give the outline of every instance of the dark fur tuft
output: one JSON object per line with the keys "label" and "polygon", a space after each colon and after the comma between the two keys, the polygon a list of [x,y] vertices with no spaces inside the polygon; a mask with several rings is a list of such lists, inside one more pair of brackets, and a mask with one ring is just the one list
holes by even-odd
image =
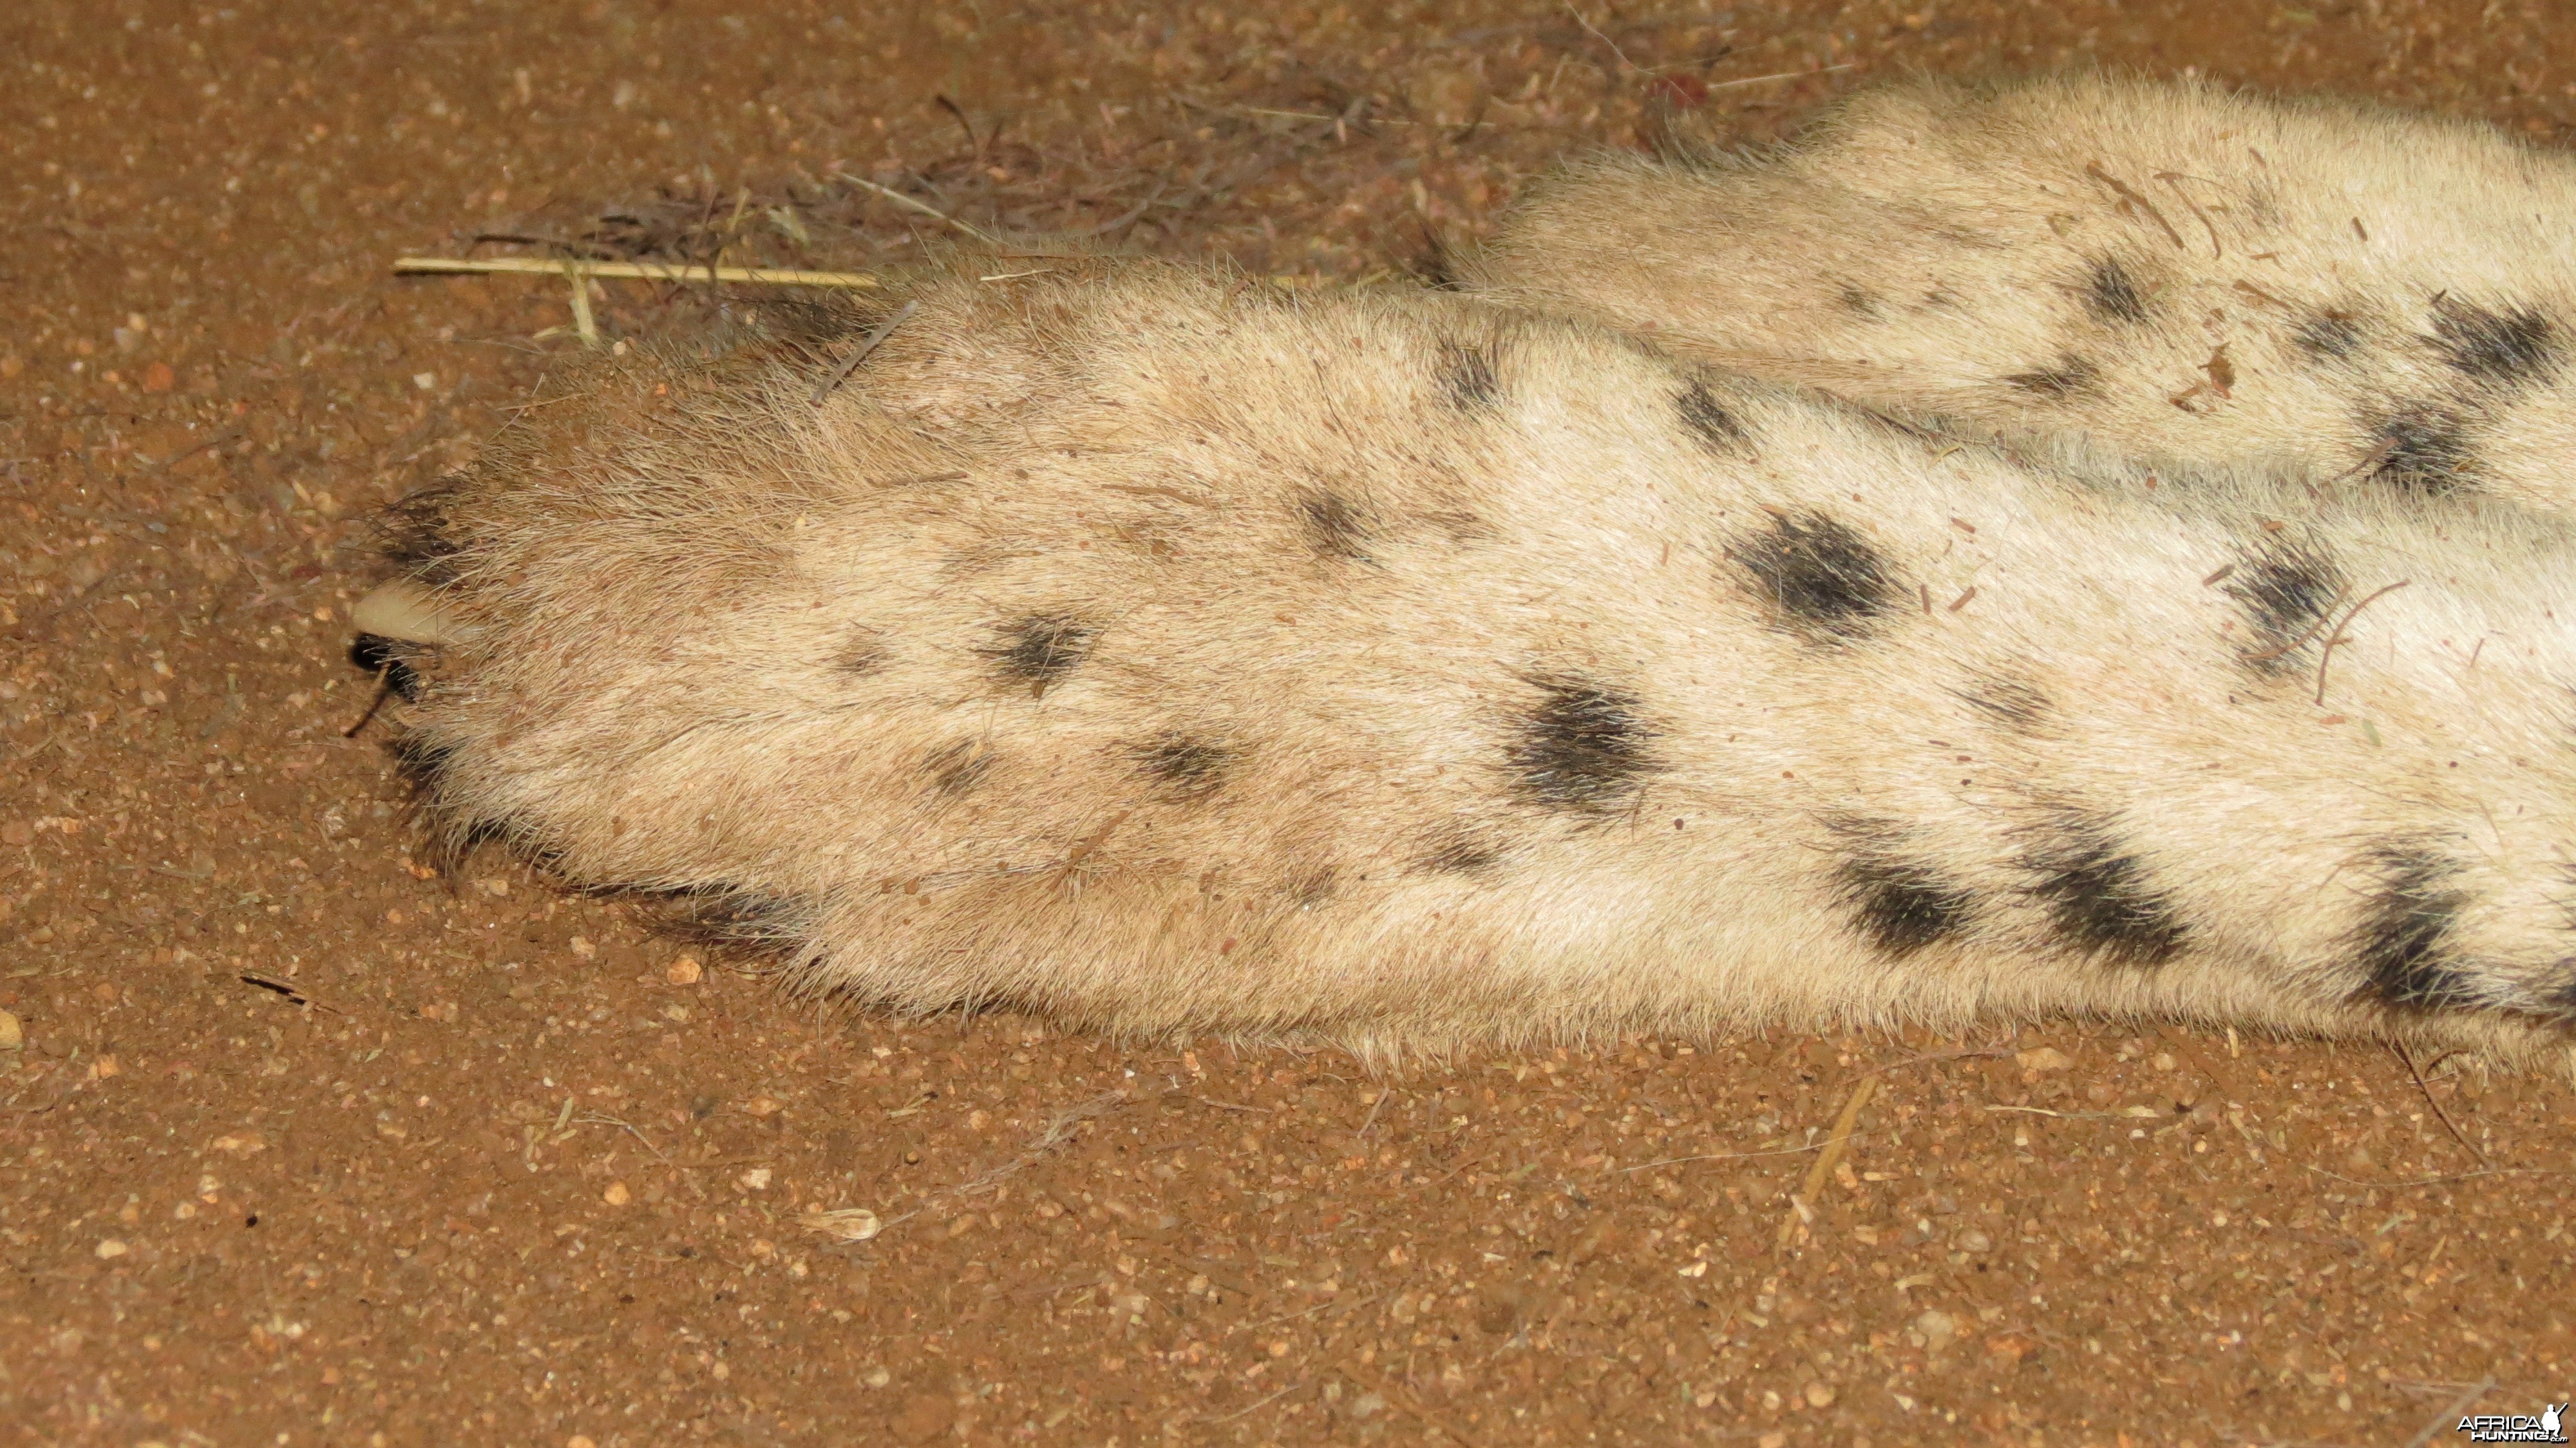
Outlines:
{"label": "dark fur tuft", "polygon": [[2453,369],[2480,381],[2501,386],[2517,386],[2548,380],[2562,365],[2561,350],[2552,321],[2528,306],[2496,313],[2445,295],[2434,303],[2432,345]]}
{"label": "dark fur tuft", "polygon": [[814,912],[809,905],[727,885],[715,885],[654,893],[659,927],[665,934],[707,946],[748,951],[753,954],[782,957],[794,954],[811,938],[815,928]]}
{"label": "dark fur tuft", "polygon": [[2068,811],[2054,823],[2051,841],[2025,859],[2024,866],[2037,877],[2027,892],[2048,911],[2065,944],[2103,963],[2142,968],[2163,964],[2182,950],[2190,931],[2169,896],[2154,887],[2141,860],[2122,850],[2110,821]]}
{"label": "dark fur tuft", "polygon": [[1445,840],[1424,857],[1421,863],[1422,868],[1430,872],[1474,876],[1489,873],[1502,857],[1502,852],[1489,844],[1462,835]]}
{"label": "dark fur tuft", "polygon": [[996,761],[996,756],[984,740],[960,740],[933,753],[924,765],[936,789],[943,795],[954,796],[969,792],[988,775]]}
{"label": "dark fur tuft", "polygon": [[1741,422],[1719,400],[1705,382],[1694,380],[1675,400],[1676,412],[1684,428],[1707,450],[1716,455],[1736,459],[1749,459],[1754,453],[1751,437]]}
{"label": "dark fur tuft", "polygon": [[1131,750],[1147,772],[1182,796],[1201,796],[1217,790],[1234,761],[1235,751],[1223,745],[1179,734],[1169,734],[1147,745],[1135,746]]}
{"label": "dark fur tuft", "polygon": [[2385,455],[2373,476],[2407,491],[2435,497],[2453,494],[2470,486],[2474,456],[2464,420],[2454,411],[2427,403],[2405,402],[2364,420]]}
{"label": "dark fur tuft", "polygon": [[1353,562],[1370,562],[1367,546],[1370,531],[1360,509],[1341,494],[1323,489],[1303,497],[1295,507],[1307,542],[1320,554]]}
{"label": "dark fur tuft", "polygon": [[2325,612],[2348,586],[2335,560],[2308,542],[2284,534],[2267,537],[2257,548],[2248,552],[2222,589],[2241,605],[2257,644],[2243,655],[2249,667],[2262,674],[2278,674],[2304,667],[2304,658],[2314,656],[2303,644],[2319,635]]}
{"label": "dark fur tuft", "polygon": [[2039,687],[2022,680],[1992,675],[1977,678],[1966,687],[1954,691],[1956,696],[1994,721],[2019,732],[2030,733],[2040,729],[2055,707],[2054,701]]}
{"label": "dark fur tuft", "polygon": [[2001,380],[2014,389],[2041,397],[2059,399],[2094,390],[2098,380],[2098,368],[2089,360],[2069,354],[2061,357],[2057,366],[2008,375]]}
{"label": "dark fur tuft", "polygon": [[832,659],[833,669],[848,677],[863,677],[881,671],[890,657],[890,652],[874,630],[860,628],[852,630]]}
{"label": "dark fur tuft", "polygon": [[2458,864],[2406,842],[2389,842],[2371,849],[2368,857],[2379,879],[2349,940],[2355,962],[2365,978],[2355,995],[2406,1009],[2456,1008],[2480,1003],[2467,974],[2449,948],[2449,939],[2470,896],[2449,884],[2459,873]]}
{"label": "dark fur tuft", "polygon": [[1867,637],[1875,621],[1897,610],[1902,590],[1888,562],[1853,528],[1818,511],[1801,514],[1777,516],[1769,530],[1731,546],[1727,556],[1753,576],[1757,591],[1774,615],[1774,624],[1818,643],[1847,642]]}
{"label": "dark fur tuft", "polygon": [[1903,959],[1939,941],[1960,938],[1972,927],[1977,908],[1974,894],[1927,862],[1902,852],[1906,831],[1889,821],[1847,819],[1828,822],[1828,827],[1851,851],[1834,869],[1837,894],[1854,913],[1856,927],[1890,959]]}
{"label": "dark fur tuft", "polygon": [[1609,813],[1631,795],[1645,774],[1657,768],[1647,749],[1657,732],[1645,722],[1635,696],[1578,678],[1532,679],[1543,697],[1522,719],[1508,752],[1524,793],[1544,805],[1586,813]]}
{"label": "dark fur tuft", "polygon": [[1437,375],[1442,396],[1454,407],[1463,412],[1487,412],[1499,407],[1501,390],[1494,361],[1484,349],[1454,343],[1443,343]]}
{"label": "dark fur tuft", "polygon": [[996,660],[1003,674],[1043,686],[1059,681],[1085,661],[1099,631],[1097,627],[1065,614],[1028,615],[1000,629],[1002,642],[983,651]]}
{"label": "dark fur tuft", "polygon": [[2117,257],[2105,256],[2094,261],[2084,277],[2081,292],[2086,309],[2101,321],[2134,325],[2148,321],[2148,296]]}
{"label": "dark fur tuft", "polygon": [[2340,311],[2326,310],[2302,320],[2291,333],[2294,344],[2311,357],[2328,360],[2341,360],[2353,356],[2360,350],[2362,338],[2359,326],[2352,316]]}

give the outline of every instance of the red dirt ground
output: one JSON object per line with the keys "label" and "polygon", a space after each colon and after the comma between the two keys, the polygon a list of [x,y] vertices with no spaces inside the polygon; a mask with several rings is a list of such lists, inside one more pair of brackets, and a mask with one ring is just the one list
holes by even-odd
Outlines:
{"label": "red dirt ground", "polygon": [[[1641,142],[1673,107],[1750,141],[1873,75],[2117,64],[2281,87],[2332,88],[2479,116],[2560,144],[2576,114],[2576,11],[2537,3],[1751,3],[1527,0],[1136,7],[987,0],[919,7],[665,0],[248,4],[14,0],[0,25],[0,1011],[0,1250],[0,1423],[27,1443],[1052,1443],[2449,1443],[2460,1411],[2535,1412],[2576,1385],[2568,1084],[2432,1065],[2424,1085],[2386,1052],[2068,1025],[1964,1042],[1879,1038],[1612,1042],[1371,1072],[1332,1055],[1133,1048],[1000,1018],[910,1024],[810,1007],[486,856],[448,883],[415,866],[380,733],[341,738],[370,691],[343,656],[374,507],[462,458],[573,339],[561,281],[392,278],[400,252],[544,255],[584,235],[610,253],[899,266],[931,225],[842,178],[870,179],[984,224],[1109,230],[1132,247],[1338,280],[1404,271],[1473,236],[1549,156]],[[606,283],[596,311],[613,338],[706,303],[694,290]],[[1788,1202],[1863,1082],[1874,1090],[1805,1222]],[[845,1243],[805,1216],[863,1207],[886,1227]]]}

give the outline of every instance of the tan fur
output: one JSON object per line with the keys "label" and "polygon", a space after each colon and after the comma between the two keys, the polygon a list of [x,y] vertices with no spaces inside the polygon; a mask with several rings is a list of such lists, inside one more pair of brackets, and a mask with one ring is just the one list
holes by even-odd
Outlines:
{"label": "tan fur", "polygon": [[713,928],[778,947],[815,983],[908,1011],[1003,1002],[1110,1029],[1322,1036],[1366,1047],[1778,1022],[1941,1023],[2058,1012],[2164,1017],[2529,1051],[2558,1048],[2576,993],[2567,869],[2576,784],[2570,740],[2576,553],[2507,512],[2362,492],[2293,520],[2214,488],[2172,508],[1659,358],[1614,334],[1428,293],[1301,297],[1184,269],[1100,262],[1002,282],[933,279],[909,291],[918,308],[818,404],[813,398],[879,314],[797,313],[708,348],[639,355],[546,400],[474,471],[407,505],[409,580],[432,590],[443,646],[400,649],[419,677],[403,747],[451,840],[499,834],[579,885],[668,895]]}
{"label": "tan fur", "polygon": [[1780,151],[1747,156],[1609,157],[1569,169],[1525,204],[1477,267],[1476,281],[1499,300],[1610,321],[1680,354],[2013,440],[2137,460],[2164,472],[2262,474],[2322,487],[2481,492],[2553,514],[2576,508],[2576,158],[2526,147],[2487,127],[2320,100],[2295,101],[2085,75],[1980,90],[1929,80],[1862,93]]}

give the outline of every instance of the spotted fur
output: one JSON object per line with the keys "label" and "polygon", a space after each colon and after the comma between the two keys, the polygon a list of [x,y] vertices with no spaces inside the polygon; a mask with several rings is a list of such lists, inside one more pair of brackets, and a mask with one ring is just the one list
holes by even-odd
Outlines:
{"label": "spotted fur", "polygon": [[[2576,850],[2576,766],[2565,687],[2576,671],[2576,548],[2491,502],[2350,489],[2281,527],[2275,493],[2109,487],[1650,352],[1591,325],[1504,314],[1477,298],[1393,289],[1289,298],[1169,266],[1061,261],[1040,275],[927,277],[900,291],[915,309],[818,405],[834,348],[786,344],[763,326],[605,362],[528,409],[480,463],[408,510],[431,534],[402,567],[440,622],[410,643],[418,698],[399,707],[403,756],[443,840],[501,839],[577,886],[659,900],[702,931],[781,953],[803,981],[905,1011],[1004,1003],[1107,1029],[1314,1037],[1385,1047],[1778,1021],[1944,1024],[2054,1012],[2162,1017],[2527,1050],[2563,1043],[2576,969],[2564,867]],[[2400,584],[2262,675],[2244,657],[2322,616],[2320,599]],[[1457,336],[1511,365],[1469,408],[1455,378]]]}
{"label": "spotted fur", "polygon": [[1496,300],[1620,325],[1683,357],[1828,391],[1959,432],[1999,437],[2078,466],[2136,461],[2170,482],[2213,475],[2319,488],[2359,486],[2434,495],[2481,491],[2554,515],[2576,510],[2576,158],[2479,125],[2321,99],[2292,100],[2092,74],[1981,88],[1923,79],[1861,92],[1777,151],[1604,157],[1570,167],[1525,202],[1463,279]]}

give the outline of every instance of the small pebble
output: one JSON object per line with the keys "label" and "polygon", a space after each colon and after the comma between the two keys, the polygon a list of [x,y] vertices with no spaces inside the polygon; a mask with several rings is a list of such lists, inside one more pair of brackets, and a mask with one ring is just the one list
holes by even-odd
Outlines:
{"label": "small pebble", "polygon": [[703,977],[703,968],[696,958],[684,956],[670,963],[665,973],[666,980],[675,985],[689,985],[698,983]]}
{"label": "small pebble", "polygon": [[860,1379],[867,1387],[880,1389],[889,1386],[893,1380],[892,1375],[888,1369],[880,1365],[870,1368]]}
{"label": "small pebble", "polygon": [[1803,1395],[1810,1408],[1821,1409],[1830,1406],[1836,1399],[1836,1392],[1832,1387],[1821,1382],[1810,1382],[1803,1388]]}
{"label": "small pebble", "polygon": [[14,1014],[0,1009],[0,1051],[16,1051],[24,1047],[25,1039],[22,1023]]}
{"label": "small pebble", "polygon": [[632,1200],[630,1189],[624,1181],[612,1181],[603,1192],[603,1202],[613,1207],[623,1207]]}
{"label": "small pebble", "polygon": [[773,1169],[765,1167],[758,1167],[742,1173],[737,1179],[738,1184],[748,1190],[758,1191],[767,1189],[773,1179]]}
{"label": "small pebble", "polygon": [[101,1259],[113,1259],[126,1255],[130,1248],[122,1240],[108,1239],[99,1242],[94,1249],[95,1255]]}
{"label": "small pebble", "polygon": [[565,1448],[596,1448],[595,1441],[586,1435],[576,1434],[571,1436],[566,1440]]}
{"label": "small pebble", "polygon": [[1915,1320],[1913,1327],[1926,1338],[1928,1346],[1936,1350],[1946,1346],[1956,1337],[1958,1325],[1951,1315],[1936,1308],[1921,1313]]}
{"label": "small pebble", "polygon": [[2065,1070],[2072,1066],[2071,1058],[2054,1048],[2045,1046],[2016,1053],[2015,1060],[2025,1071],[2042,1072]]}

